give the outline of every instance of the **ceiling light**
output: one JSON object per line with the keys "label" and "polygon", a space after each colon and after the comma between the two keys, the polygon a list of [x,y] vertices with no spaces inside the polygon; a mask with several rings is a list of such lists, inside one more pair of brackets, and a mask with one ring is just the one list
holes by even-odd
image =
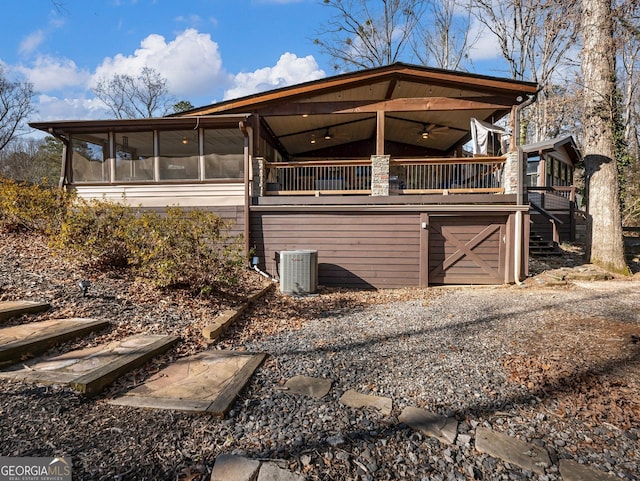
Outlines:
{"label": "ceiling light", "polygon": [[428,139],[430,135],[429,131],[427,130],[426,126],[423,126],[423,128],[421,132],[420,133],[421,138],[424,140]]}
{"label": "ceiling light", "polygon": [[188,142],[188,141],[187,137],[183,137],[182,142],[183,144],[187,144]]}
{"label": "ceiling light", "polygon": [[312,136],[310,140],[311,145],[312,144],[314,144],[318,141],[317,140],[315,136]]}
{"label": "ceiling light", "polygon": [[331,140],[333,137],[330,133],[328,129],[327,129],[324,135],[324,139],[327,140]]}

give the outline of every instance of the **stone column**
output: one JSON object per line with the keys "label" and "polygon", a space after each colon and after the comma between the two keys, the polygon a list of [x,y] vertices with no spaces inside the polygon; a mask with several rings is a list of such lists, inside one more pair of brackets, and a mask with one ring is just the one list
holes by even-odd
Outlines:
{"label": "stone column", "polygon": [[265,159],[262,157],[257,157],[253,156],[252,159],[252,176],[253,174],[252,183],[252,197],[262,197],[265,195],[266,185],[266,176]]}
{"label": "stone column", "polygon": [[502,185],[505,194],[518,194],[518,181],[521,176],[519,173],[519,159],[520,153],[517,151],[511,151],[507,153],[502,176]]}
{"label": "stone column", "polygon": [[389,181],[390,159],[390,155],[373,155],[371,158],[372,169],[371,188],[371,196],[389,196]]}

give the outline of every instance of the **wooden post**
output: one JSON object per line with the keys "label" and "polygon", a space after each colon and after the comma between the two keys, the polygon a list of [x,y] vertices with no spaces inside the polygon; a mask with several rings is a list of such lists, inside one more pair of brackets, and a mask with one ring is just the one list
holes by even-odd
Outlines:
{"label": "wooden post", "polygon": [[385,135],[385,111],[377,111],[377,121],[376,144],[376,155],[380,156],[384,155]]}

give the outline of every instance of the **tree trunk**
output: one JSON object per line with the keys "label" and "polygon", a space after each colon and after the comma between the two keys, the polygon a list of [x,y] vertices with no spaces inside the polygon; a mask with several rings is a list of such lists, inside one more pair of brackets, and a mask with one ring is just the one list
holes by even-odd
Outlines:
{"label": "tree trunk", "polygon": [[625,260],[618,190],[617,167],[615,157],[613,128],[615,111],[614,107],[615,89],[615,54],[611,0],[582,0],[581,31],[583,39],[582,62],[582,71],[584,83],[584,153],[587,196],[587,207],[589,238],[587,253],[590,262],[612,272],[621,273],[629,273]]}

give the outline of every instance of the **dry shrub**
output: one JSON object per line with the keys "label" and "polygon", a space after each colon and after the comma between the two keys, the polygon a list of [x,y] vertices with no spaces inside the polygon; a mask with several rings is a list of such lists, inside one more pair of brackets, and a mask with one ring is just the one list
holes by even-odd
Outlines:
{"label": "dry shrub", "polygon": [[13,180],[0,178],[0,229],[9,232],[28,231],[54,236],[58,233],[67,213],[68,208],[74,201],[75,197],[73,193],[67,192],[55,187],[24,183],[19,183]]}
{"label": "dry shrub", "polygon": [[233,286],[239,281],[245,262],[241,237],[230,235],[231,225],[214,213],[196,209],[191,210],[175,207],[168,208],[164,213],[143,211],[112,202],[94,200],[89,202],[80,201],[69,213],[54,244],[59,251],[69,254],[86,265],[102,269],[129,267],[158,287],[189,287],[201,289],[211,286]]}

